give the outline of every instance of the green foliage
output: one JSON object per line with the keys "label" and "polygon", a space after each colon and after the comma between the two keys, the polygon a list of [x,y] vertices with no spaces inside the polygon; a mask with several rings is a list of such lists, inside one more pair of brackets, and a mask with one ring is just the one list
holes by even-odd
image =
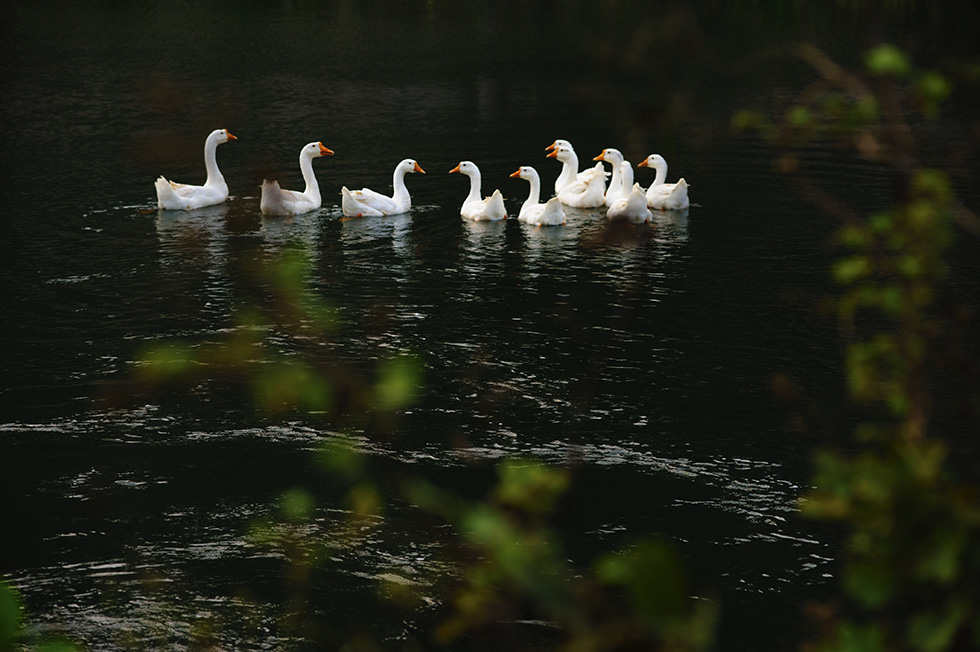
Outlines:
{"label": "green foliage", "polygon": [[5,582],[0,579],[0,651],[12,650],[14,639],[20,629],[22,618],[22,612],[19,599],[14,589]]}
{"label": "green foliage", "polygon": [[451,612],[436,631],[438,641],[446,644],[475,633],[496,622],[530,618],[544,620],[556,626],[557,649],[577,651],[639,649],[688,651],[707,649],[711,643],[716,612],[712,601],[694,599],[685,563],[668,542],[656,538],[598,556],[589,569],[575,568],[567,561],[558,536],[548,528],[548,518],[564,494],[570,480],[568,471],[523,460],[508,460],[498,467],[498,482],[489,501],[470,503],[452,497],[424,482],[414,482],[409,495],[420,507],[437,513],[452,522],[478,558],[462,567],[462,580],[453,595]]}
{"label": "green foliage", "polygon": [[378,380],[375,386],[375,399],[378,406],[386,410],[398,410],[406,408],[416,399],[421,383],[422,365],[416,357],[405,355],[397,357],[388,359],[383,361],[379,368]]}
{"label": "green foliage", "polygon": [[22,630],[24,615],[20,599],[15,589],[5,581],[0,580],[0,652],[6,652],[16,650],[32,650],[36,652],[79,652],[80,648],[73,643],[65,639],[49,636],[36,640],[29,640],[24,635]]}
{"label": "green foliage", "polygon": [[[832,137],[862,157],[893,169],[897,191],[893,205],[863,219],[846,213],[837,240],[844,251],[831,270],[841,289],[836,303],[838,319],[848,343],[844,362],[851,396],[866,412],[867,418],[855,432],[864,449],[853,457],[825,450],[817,456],[812,489],[803,496],[800,509],[806,516],[845,523],[849,527],[842,567],[842,589],[849,602],[816,649],[835,652],[908,650],[936,652],[980,648],[980,504],[977,486],[960,482],[949,472],[946,445],[930,436],[926,369],[933,339],[941,331],[933,304],[947,272],[944,257],[952,236],[951,217],[952,194],[946,174],[917,164],[906,116],[917,109],[924,118],[933,119],[953,89],[946,77],[935,71],[917,71],[902,51],[886,44],[869,51],[864,63],[876,90],[857,75],[844,71],[811,46],[801,47],[801,55],[821,74],[821,82],[800,94],[798,102],[773,123],[757,117],[736,116],[732,126],[754,128],[785,150],[780,159],[800,160],[795,150],[803,138]],[[782,169],[799,176],[799,164]],[[801,178],[800,185],[821,196]]]}
{"label": "green foliage", "polygon": [[872,74],[880,76],[902,78],[908,75],[911,68],[908,58],[900,49],[890,44],[882,44],[869,51],[866,56],[865,65]]}

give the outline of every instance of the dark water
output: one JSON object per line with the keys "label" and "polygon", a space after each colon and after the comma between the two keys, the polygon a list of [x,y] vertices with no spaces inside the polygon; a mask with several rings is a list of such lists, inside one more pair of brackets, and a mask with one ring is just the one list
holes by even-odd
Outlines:
{"label": "dark water", "polygon": [[[929,9],[882,15],[721,8],[705,3],[657,8],[525,3],[497,7],[367,3],[161,4],[102,3],[82,12],[69,3],[18,9],[5,24],[2,113],[4,128],[3,353],[0,434],[6,535],[0,572],[22,593],[34,632],[63,631],[93,649],[186,648],[208,628],[225,649],[286,649],[300,643],[281,622],[289,595],[282,557],[249,543],[248,524],[275,513],[281,493],[299,485],[313,492],[320,505],[308,533],[331,542],[347,511],[312,454],[326,441],[352,442],[387,473],[418,473],[464,495],[480,496],[493,481],[492,463],[508,456],[530,457],[576,469],[565,526],[569,557],[580,562],[643,535],[663,532],[677,541],[704,593],[722,604],[718,650],[792,649],[800,634],[803,605],[833,590],[834,535],[794,514],[814,442],[844,438],[839,345],[832,324],[816,308],[827,293],[833,221],[805,202],[773,171],[770,150],[727,133],[730,113],[808,83],[812,73],[775,53],[794,38],[814,38],[853,64],[869,31],[896,38],[935,59],[960,44],[954,36],[941,45],[930,35],[948,23]],[[205,380],[176,392],[147,391],[130,381],[139,352],[160,339],[215,343],[228,333],[240,308],[268,293],[270,264],[299,243],[310,255],[309,292],[337,310],[337,330],[311,342],[273,331],[268,340],[283,354],[314,351],[369,374],[375,362],[405,352],[425,363],[423,395],[384,432],[309,417],[263,418],[221,381]],[[443,553],[448,534],[397,503],[355,539],[335,541],[308,588],[310,618],[337,633],[365,629],[389,646],[423,633],[440,614],[439,584],[454,571]],[[689,212],[657,215],[654,226],[612,232],[596,212],[572,212],[565,227],[537,229],[518,223],[470,224],[458,218],[467,180],[445,173],[463,158],[481,165],[486,193],[499,186],[515,215],[528,187],[507,175],[523,163],[536,166],[549,189],[559,167],[542,150],[556,138],[570,139],[583,160],[616,146],[633,162],[657,150],[693,185]],[[202,141],[217,126],[240,137],[218,151],[233,196],[225,205],[186,213],[156,212],[152,181],[159,173],[186,182],[203,182]],[[317,139],[338,153],[314,164],[325,200],[319,212],[287,219],[260,216],[257,186],[266,175],[298,188],[297,149]],[[398,217],[342,220],[339,186],[387,188],[395,162],[416,157],[428,174],[408,177],[414,210]],[[881,172],[818,148],[810,161],[812,176],[866,207],[886,201],[890,188]],[[794,423],[773,396],[773,378],[786,378],[806,397]],[[404,610],[378,598],[379,588],[409,583],[426,597]]]}

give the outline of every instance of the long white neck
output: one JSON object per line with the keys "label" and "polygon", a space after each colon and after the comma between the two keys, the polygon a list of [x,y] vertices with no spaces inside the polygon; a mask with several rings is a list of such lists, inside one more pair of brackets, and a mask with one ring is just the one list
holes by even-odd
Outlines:
{"label": "long white neck", "polygon": [[312,162],[312,158],[305,151],[300,154],[299,161],[300,167],[306,186],[303,193],[318,203],[321,199],[317,181],[313,171]]}
{"label": "long white neck", "polygon": [[205,165],[207,173],[206,187],[228,188],[226,183],[218,167],[216,160],[216,149],[219,143],[218,137],[213,134],[206,139],[204,151]]}
{"label": "long white neck", "polygon": [[410,200],[410,196],[404,180],[406,172],[406,170],[400,165],[395,168],[393,175],[393,195],[392,197],[395,202],[400,202],[406,200]]}
{"label": "long white neck", "polygon": [[652,187],[662,185],[666,182],[667,174],[667,165],[665,161],[657,161],[654,165],[656,172],[655,178],[651,186]]}
{"label": "long white neck", "polygon": [[528,199],[524,202],[524,206],[535,206],[539,203],[540,189],[540,177],[537,175],[532,175],[526,178],[528,179],[530,185]]}
{"label": "long white neck", "polygon": [[568,151],[568,157],[563,163],[563,169],[555,183],[555,191],[558,192],[567,185],[575,180],[578,173],[579,162],[577,155],[574,151]]}
{"label": "long white neck", "polygon": [[634,183],[634,170],[629,162],[624,161],[624,163],[620,166],[622,179],[621,181],[624,195],[628,195],[631,191]]}
{"label": "long white neck", "polygon": [[481,176],[479,172],[475,171],[469,175],[470,179],[470,192],[466,199],[467,202],[474,201],[482,201],[481,192]]}
{"label": "long white neck", "polygon": [[622,172],[620,164],[614,163],[612,166],[612,176],[609,183],[609,188],[622,188]]}

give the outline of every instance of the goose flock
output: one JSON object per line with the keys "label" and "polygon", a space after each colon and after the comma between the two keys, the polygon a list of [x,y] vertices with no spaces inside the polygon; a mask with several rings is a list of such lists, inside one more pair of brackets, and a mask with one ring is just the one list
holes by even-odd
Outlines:
{"label": "goose flock", "polygon": [[[562,169],[554,185],[554,196],[541,203],[541,178],[533,166],[522,166],[509,176],[529,181],[529,193],[518,214],[519,221],[539,226],[564,224],[566,220],[563,206],[578,208],[606,208],[607,218],[628,220],[633,223],[648,222],[652,217],[651,208],[659,210],[679,210],[689,207],[688,185],[682,177],[675,183],[666,183],[668,165],[660,154],[652,154],[637,165],[655,170],[655,177],[651,186],[645,190],[634,180],[634,169],[618,149],[607,148],[594,158],[595,165],[579,171],[579,158],[570,142],[558,139],[546,148],[546,156],[562,162]],[[177,183],[160,176],[155,183],[159,209],[188,210],[222,203],[228,198],[229,190],[216,162],[217,145],[238,139],[224,128],[209,133],[204,148],[207,177],[205,184],[200,186]],[[320,209],[322,199],[313,167],[313,159],[335,153],[320,142],[310,142],[300,150],[299,165],[306,186],[302,192],[283,189],[276,180],[262,180],[260,208],[263,215],[296,215]],[[407,173],[426,173],[414,159],[404,159],[395,167],[393,175],[393,194],[389,196],[367,188],[349,190],[346,185],[341,188],[341,208],[346,217],[379,216],[406,213],[411,209],[411,197],[405,182]],[[489,197],[482,194],[482,177],[477,164],[464,160],[448,172],[462,174],[470,178],[470,189],[460,208],[461,218],[477,221],[507,219],[503,196],[498,188]],[[611,165],[610,173],[605,170],[603,163]]]}

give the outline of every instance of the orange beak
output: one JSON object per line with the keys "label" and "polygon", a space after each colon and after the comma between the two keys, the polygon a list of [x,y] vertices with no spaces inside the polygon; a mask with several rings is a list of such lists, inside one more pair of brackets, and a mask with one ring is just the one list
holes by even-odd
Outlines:
{"label": "orange beak", "polygon": [[637,164],[637,167],[648,167],[647,159],[643,159],[642,161]]}
{"label": "orange beak", "polygon": [[546,155],[546,157],[551,158],[557,158],[557,148],[556,148]]}
{"label": "orange beak", "polygon": [[237,140],[237,137],[235,136],[230,132],[226,130],[225,131],[228,141],[235,140]]}
{"label": "orange beak", "polygon": [[514,172],[509,175],[511,177],[520,177],[521,170],[519,168],[518,170]]}
{"label": "orange beak", "polygon": [[425,174],[424,170],[421,168],[417,162],[415,162],[414,166],[414,170],[415,172],[419,172]]}
{"label": "orange beak", "polygon": [[460,173],[460,167],[458,164],[457,166],[450,170],[449,173]]}
{"label": "orange beak", "polygon": [[597,156],[592,159],[595,161],[605,161],[604,156],[604,151]]}
{"label": "orange beak", "polygon": [[553,151],[557,146],[557,140],[547,147],[545,151]]}
{"label": "orange beak", "polygon": [[334,155],[334,152],[328,148],[322,145],[322,143],[318,143],[320,150],[320,154],[321,156],[330,155]]}

